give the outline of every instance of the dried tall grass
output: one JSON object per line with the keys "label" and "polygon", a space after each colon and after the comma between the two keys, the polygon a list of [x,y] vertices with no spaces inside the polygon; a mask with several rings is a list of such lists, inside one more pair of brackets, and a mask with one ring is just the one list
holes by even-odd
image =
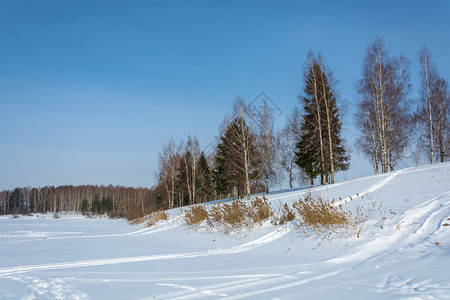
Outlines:
{"label": "dried tall grass", "polygon": [[219,229],[227,233],[238,231],[243,228],[252,227],[255,225],[260,225],[271,217],[273,213],[270,203],[264,196],[263,199],[257,198],[249,202],[247,202],[240,200],[235,200],[230,203],[214,204],[207,209],[206,206],[202,205],[193,206],[183,211],[186,224],[190,226],[197,226],[205,220],[210,227]]}
{"label": "dried tall grass", "polygon": [[249,209],[249,213],[251,216],[253,223],[261,224],[268,219],[273,216],[273,211],[270,204],[264,195],[263,194],[263,199],[259,198],[257,198],[251,201]]}
{"label": "dried tall grass", "polygon": [[351,216],[351,212],[343,209],[342,205],[334,206],[334,201],[324,200],[319,196],[315,198],[308,194],[304,199],[293,203],[293,207],[297,212],[301,218],[303,226],[319,234],[330,232],[334,232],[345,231],[354,224]]}
{"label": "dried tall grass", "polygon": [[158,222],[163,220],[167,220],[169,217],[167,213],[163,210],[160,210],[149,215],[147,222],[147,226],[149,227],[154,225]]}
{"label": "dried tall grass", "polygon": [[184,213],[184,218],[186,222],[189,226],[196,226],[200,224],[202,222],[208,219],[208,212],[204,205],[196,205],[188,208],[183,211]]}
{"label": "dried tall grass", "polygon": [[[220,203],[212,205],[196,205],[183,210],[183,216],[188,226],[197,226],[205,222],[209,227],[218,229],[226,233],[236,232],[242,229],[260,226],[269,219],[273,225],[282,225],[296,220],[301,230],[307,235],[315,233],[326,238],[330,237],[333,233],[343,236],[354,236],[359,237],[362,231],[363,225],[369,218],[381,211],[381,203],[378,207],[372,200],[370,207],[366,208],[357,205],[355,213],[350,210],[345,210],[341,204],[337,205],[334,200],[325,200],[319,195],[307,195],[303,200],[301,199],[293,203],[291,208],[287,203],[278,203],[275,214],[272,204],[264,196],[261,198],[256,198],[250,201],[237,200],[227,203]],[[386,218],[382,217],[382,223]]]}

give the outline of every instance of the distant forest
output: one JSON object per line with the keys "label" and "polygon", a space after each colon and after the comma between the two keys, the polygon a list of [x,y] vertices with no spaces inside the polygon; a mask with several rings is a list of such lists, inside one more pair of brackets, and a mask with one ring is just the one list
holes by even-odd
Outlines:
{"label": "distant forest", "polygon": [[34,188],[16,188],[11,191],[5,190],[0,193],[0,204],[1,214],[16,213],[22,214],[31,213],[70,211],[77,212],[99,214],[115,211],[114,216],[143,215],[147,214],[162,208],[161,203],[161,197],[156,196],[153,189],[145,188],[136,188],[117,186],[111,186],[84,185],[80,186],[66,186]]}
{"label": "distant forest", "polygon": [[[282,128],[274,128],[279,108],[263,93],[248,104],[241,98],[235,99],[231,112],[225,116],[220,127],[217,140],[203,149],[195,136],[189,136],[186,141],[175,142],[171,139],[164,146],[158,157],[159,165],[155,173],[156,185],[151,188],[130,188],[118,186],[69,186],[34,188],[18,188],[0,193],[0,214],[16,213],[72,211],[99,214],[107,213],[112,217],[136,218],[161,209],[169,209],[224,198],[241,198],[254,193],[266,193],[273,188],[281,188],[282,182],[288,182],[290,188],[297,182],[313,185],[315,180],[323,185],[335,182],[335,172],[347,170],[351,161],[345,141],[342,136],[342,115],[347,109],[340,100],[336,79],[321,55],[310,51],[304,63],[302,91],[298,98],[298,105],[287,116],[285,124]],[[367,48],[362,64],[362,70],[355,87],[357,93],[353,118],[355,133],[359,135],[355,147],[371,161],[375,174],[393,171],[399,161],[407,157],[412,158],[426,157],[430,163],[447,161],[449,157],[450,135],[449,117],[450,107],[450,93],[447,81],[440,76],[428,50],[425,46],[417,52],[420,65],[420,77],[419,98],[410,97],[412,86],[410,82],[409,60],[402,55],[397,57],[390,55],[382,39],[376,38]]]}

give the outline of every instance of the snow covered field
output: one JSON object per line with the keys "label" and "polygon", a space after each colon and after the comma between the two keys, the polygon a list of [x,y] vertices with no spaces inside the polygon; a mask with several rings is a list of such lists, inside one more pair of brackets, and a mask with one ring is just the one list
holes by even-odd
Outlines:
{"label": "snow covered field", "polygon": [[200,226],[197,230],[189,228],[176,210],[170,212],[171,218],[149,228],[139,225],[129,225],[125,220],[90,219],[77,215],[64,215],[55,220],[51,214],[29,217],[0,216],[0,299],[197,299],[201,298],[248,299],[391,299],[415,298],[420,299],[450,299],[450,225],[450,188],[450,163],[408,169],[312,189],[273,194],[267,197],[274,206],[295,201],[309,192],[342,201],[347,208],[381,206],[363,226],[361,237],[335,235],[325,241],[313,234],[307,236],[299,229],[297,221],[281,226],[274,226],[268,223],[261,227],[229,235]]}

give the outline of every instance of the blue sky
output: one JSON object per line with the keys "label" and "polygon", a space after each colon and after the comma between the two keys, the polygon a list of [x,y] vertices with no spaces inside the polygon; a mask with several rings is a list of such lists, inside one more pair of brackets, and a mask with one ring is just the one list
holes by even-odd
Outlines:
{"label": "blue sky", "polygon": [[[93,1],[14,1],[0,0],[0,190],[15,187],[72,184],[117,184],[129,186],[153,186],[158,152],[166,141],[184,139],[190,134],[198,136],[202,146],[206,147],[218,133],[218,127],[224,115],[231,110],[232,101],[239,95],[250,103],[262,90],[284,111],[278,122],[284,124],[284,118],[297,103],[297,95],[302,91],[302,65],[309,49],[320,51],[339,82],[337,87],[348,108],[345,132],[349,147],[353,148],[354,131],[351,122],[351,113],[356,97],[354,84],[360,76],[362,59],[368,44],[377,36],[381,36],[392,55],[404,54],[411,60],[412,98],[418,98],[418,65],[417,52],[424,43],[429,48],[440,73],[445,79],[450,80],[450,1]],[[370,166],[360,155],[354,154],[350,171],[340,175],[341,180],[371,174]]]}

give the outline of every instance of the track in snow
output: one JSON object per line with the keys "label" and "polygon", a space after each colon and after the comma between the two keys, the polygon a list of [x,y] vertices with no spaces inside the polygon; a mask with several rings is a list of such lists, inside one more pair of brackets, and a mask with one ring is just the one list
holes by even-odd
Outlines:
{"label": "track in snow", "polygon": [[61,263],[36,265],[22,266],[4,268],[0,268],[0,278],[11,274],[37,271],[61,269],[108,265],[149,261],[164,260],[182,259],[207,256],[229,254],[244,252],[256,248],[274,241],[280,238],[291,231],[291,226],[287,226],[280,228],[253,241],[241,245],[226,249],[216,249],[196,252],[172,254],[166,254],[143,256],[128,257],[107,259],[90,260]]}
{"label": "track in snow", "polygon": [[371,258],[394,247],[398,248],[407,244],[421,242],[441,228],[442,221],[449,217],[450,207],[450,192],[446,192],[425,202],[415,206],[405,211],[399,222],[388,225],[390,228],[383,229],[389,234],[380,236],[361,246],[359,250],[351,254],[326,261],[332,263],[346,263],[364,260]]}
{"label": "track in snow", "polygon": [[357,198],[362,197],[379,189],[386,186],[388,184],[394,180],[399,176],[399,174],[403,172],[403,170],[399,170],[394,172],[387,177],[383,179],[377,183],[373,185],[366,190],[360,192],[354,195],[348,197],[342,200],[338,201],[334,203],[334,206],[338,206],[341,204],[343,204],[353,200]]}

